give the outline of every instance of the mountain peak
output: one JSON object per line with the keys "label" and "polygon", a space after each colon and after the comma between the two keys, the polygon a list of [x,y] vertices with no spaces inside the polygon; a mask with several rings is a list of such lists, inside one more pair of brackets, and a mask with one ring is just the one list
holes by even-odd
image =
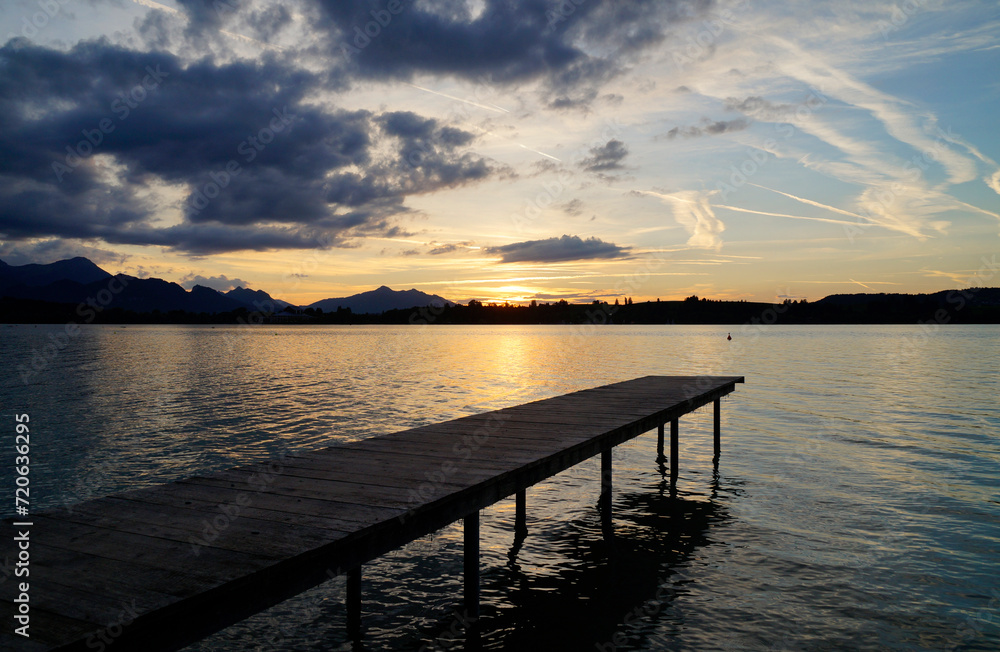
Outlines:
{"label": "mountain peak", "polygon": [[86,284],[111,278],[112,275],[85,257],[75,257],[70,259],[62,260],[47,264],[10,265],[5,263],[0,267],[0,284],[7,285],[25,285],[31,287],[38,287],[61,281],[70,281],[82,284]]}
{"label": "mountain peak", "polygon": [[285,308],[290,305],[288,302],[272,298],[268,293],[262,290],[254,290],[244,287],[237,287],[225,293],[225,296],[232,298],[256,309],[270,308],[273,305],[277,311]]}
{"label": "mountain peak", "polygon": [[340,308],[350,308],[354,314],[380,314],[389,310],[408,309],[433,305],[451,304],[451,302],[437,295],[431,295],[414,289],[402,291],[393,290],[387,286],[383,285],[376,289],[346,297],[325,299],[314,303],[308,307],[321,309],[325,312],[332,312]]}

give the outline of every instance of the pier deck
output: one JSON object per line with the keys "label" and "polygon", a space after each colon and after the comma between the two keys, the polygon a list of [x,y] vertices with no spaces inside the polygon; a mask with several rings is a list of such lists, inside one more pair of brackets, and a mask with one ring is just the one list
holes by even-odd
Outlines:
{"label": "pier deck", "polygon": [[[465,529],[465,601],[468,612],[478,614],[478,514],[481,509],[516,494],[519,527],[524,527],[524,489],[595,455],[602,454],[602,503],[610,509],[611,448],[658,427],[660,452],[663,448],[664,424],[671,423],[670,474],[677,475],[677,418],[706,404],[715,402],[715,453],[719,452],[719,402],[743,377],[688,376],[649,376],[436,424],[321,449],[80,503],[67,510],[7,520],[4,530],[10,535],[21,521],[30,521],[30,577],[7,575],[0,585],[0,649],[26,650],[176,650],[335,576],[347,575],[348,627],[360,627],[360,567],[366,562],[463,518]],[[30,638],[14,635],[22,582],[28,582]],[[12,568],[18,552],[6,534],[3,546]]]}

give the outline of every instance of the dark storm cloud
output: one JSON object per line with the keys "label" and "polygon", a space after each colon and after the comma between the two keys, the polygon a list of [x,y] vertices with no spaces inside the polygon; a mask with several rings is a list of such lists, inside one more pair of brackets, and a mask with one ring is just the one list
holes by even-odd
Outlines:
{"label": "dark storm cloud", "polygon": [[216,28],[222,24],[224,16],[235,13],[236,0],[175,0],[182,10],[188,17],[190,26],[195,29]]}
{"label": "dark storm cloud", "polygon": [[623,258],[629,256],[630,248],[621,246],[592,237],[585,240],[577,236],[563,235],[562,237],[516,243],[501,246],[485,248],[485,253],[501,256],[501,263],[526,262],[538,262],[542,263],[581,260]]}
{"label": "dark storm cloud", "polygon": [[579,166],[590,172],[605,172],[624,169],[622,162],[627,156],[629,152],[625,144],[616,139],[611,139],[604,145],[590,148],[590,156],[580,161]]}
{"label": "dark storm cloud", "polygon": [[270,41],[283,29],[292,23],[292,14],[285,5],[274,6],[261,10],[253,10],[245,18],[246,25],[250,27],[255,38],[264,41]]}
{"label": "dark storm cloud", "polygon": [[750,121],[741,118],[729,121],[711,121],[707,120],[699,125],[680,126],[672,128],[665,136],[669,139],[674,139],[679,136],[685,138],[694,138],[709,135],[716,135],[729,132],[744,130],[750,126]]}
{"label": "dark storm cloud", "polygon": [[[45,237],[100,238],[112,243],[160,245],[198,254],[232,250],[314,246],[325,232],[327,246],[342,246],[350,235],[397,232],[390,218],[406,213],[405,197],[482,180],[498,171],[487,161],[461,149],[474,141],[469,133],[408,112],[382,113],[321,108],[303,99],[322,80],[266,57],[259,63],[236,62],[223,65],[202,61],[185,66],[170,54],[124,50],[101,41],[82,43],[65,53],[16,40],[0,48],[0,233],[14,239]],[[164,207],[153,205],[142,190],[154,182],[187,189],[183,223],[170,227],[154,227],[152,220]],[[117,165],[113,175],[94,162],[97,155],[108,157]]]}
{"label": "dark storm cloud", "polygon": [[340,55],[355,75],[372,78],[408,79],[419,74],[451,75],[497,83],[546,79],[553,106],[563,108],[586,106],[595,94],[591,90],[621,71],[622,59],[662,42],[671,24],[700,17],[709,9],[711,1],[644,2],[639,0],[621,0],[617,2],[536,0],[484,0],[482,11],[473,18],[468,3],[451,0],[428,0],[418,4],[410,0],[316,0],[323,18],[317,25],[329,31],[331,52]]}

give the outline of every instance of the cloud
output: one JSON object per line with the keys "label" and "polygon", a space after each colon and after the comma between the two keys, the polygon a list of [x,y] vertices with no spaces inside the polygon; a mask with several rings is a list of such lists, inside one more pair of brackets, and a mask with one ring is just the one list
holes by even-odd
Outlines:
{"label": "cloud", "polygon": [[762,120],[773,121],[779,121],[794,115],[798,106],[793,104],[771,102],[760,96],[749,96],[741,100],[741,99],[733,97],[726,98],[724,106],[727,111],[737,111]]}
{"label": "cloud", "polygon": [[[207,59],[186,65],[169,53],[127,51],[103,41],[83,42],[66,52],[49,49],[16,38],[0,49],[0,234],[14,240],[49,237],[96,239],[115,244],[156,245],[198,255],[228,251],[347,245],[352,238],[400,233],[396,218],[407,215],[406,198],[511,174],[508,169],[469,152],[474,135],[411,112],[352,111],[308,101],[309,92],[324,85],[325,79],[266,57],[256,63],[240,61],[218,65]],[[157,220],[171,203],[146,190],[168,186],[184,192],[182,221],[165,228]]]}
{"label": "cloud", "polygon": [[473,12],[469,3],[446,0],[419,3],[403,2],[399,12],[390,14],[382,5],[365,0],[315,0],[321,12],[314,25],[327,31],[330,51],[343,59],[354,76],[383,79],[409,79],[421,74],[477,79],[486,76],[498,84],[544,79],[555,94],[603,82],[621,72],[620,61],[660,43],[674,23],[700,18],[709,4],[675,1],[651,3],[632,0],[617,2],[556,3],[545,0],[482,0],[478,13]]}
{"label": "cloud", "polygon": [[1000,168],[990,176],[983,179],[991,189],[998,194],[1000,194]]}
{"label": "cloud", "polygon": [[15,243],[10,241],[0,243],[0,259],[12,265],[19,265],[35,263],[44,264],[77,257],[84,257],[99,265],[113,265],[121,268],[129,257],[129,255],[83,244],[70,240],[50,239],[40,241]]}
{"label": "cloud", "polygon": [[624,258],[630,254],[630,247],[624,247],[592,237],[585,240],[577,236],[564,235],[547,239],[521,242],[501,246],[485,248],[485,253],[500,256],[502,263],[525,262],[559,262],[579,260]]}
{"label": "cloud", "polygon": [[675,219],[689,234],[687,245],[692,247],[720,249],[722,245],[721,233],[725,230],[725,225],[717,218],[709,201],[709,193],[698,191],[681,191],[667,194],[651,191],[631,191],[632,195],[648,195],[660,198],[670,205]]}
{"label": "cloud", "polygon": [[586,171],[600,173],[624,169],[622,162],[627,156],[629,152],[625,144],[616,139],[612,139],[602,146],[595,146],[590,149],[590,156],[581,160],[578,165]]}
{"label": "cloud", "polygon": [[665,136],[669,139],[673,139],[679,136],[686,138],[692,138],[710,135],[715,135],[730,132],[744,130],[750,126],[750,121],[743,119],[737,119],[729,121],[711,121],[706,119],[700,125],[680,126],[672,128]]}
{"label": "cloud", "polygon": [[248,288],[249,282],[236,278],[231,279],[224,275],[206,277],[201,275],[189,274],[181,280],[180,285],[190,291],[194,286],[199,285],[211,288],[221,292],[227,292],[236,288]]}
{"label": "cloud", "polygon": [[581,215],[583,212],[583,203],[579,198],[575,198],[570,201],[562,205],[561,207],[564,213],[575,217]]}

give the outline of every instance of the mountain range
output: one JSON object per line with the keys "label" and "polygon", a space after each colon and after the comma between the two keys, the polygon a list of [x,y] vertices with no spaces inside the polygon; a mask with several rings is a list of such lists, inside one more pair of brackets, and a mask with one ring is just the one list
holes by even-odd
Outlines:
{"label": "mountain range", "polygon": [[[198,284],[189,291],[177,284],[160,279],[110,274],[86,258],[78,257],[45,265],[35,264],[12,266],[0,261],[0,323],[64,323],[81,319],[85,321],[152,323],[232,323],[245,318],[239,313],[263,313],[269,322],[349,323],[526,324],[552,323],[559,324],[602,323],[630,324],[756,324],[764,314],[783,324],[901,324],[1000,323],[1000,288],[972,288],[921,294],[833,294],[814,302],[785,300],[784,304],[700,299],[694,295],[682,301],[652,301],[611,307],[600,303],[572,304],[565,301],[527,306],[485,306],[475,301],[466,306],[415,290],[395,291],[385,286],[347,297],[325,299],[303,307],[289,305],[262,290],[236,288],[224,293]],[[438,310],[415,316],[413,308],[436,306]]]}
{"label": "mountain range", "polygon": [[[32,264],[13,266],[0,260],[0,297],[65,304],[84,304],[95,301],[102,308],[118,308],[139,313],[182,311],[215,314],[239,310],[275,312],[298,307],[273,297],[265,291],[239,287],[224,293],[198,284],[188,291],[178,284],[157,278],[140,278],[122,274],[112,275],[83,256],[47,264]],[[326,299],[308,306],[326,312],[349,308],[353,314],[379,314],[385,311],[451,303],[440,297],[413,290],[396,291],[383,286],[375,290],[347,297]]]}

